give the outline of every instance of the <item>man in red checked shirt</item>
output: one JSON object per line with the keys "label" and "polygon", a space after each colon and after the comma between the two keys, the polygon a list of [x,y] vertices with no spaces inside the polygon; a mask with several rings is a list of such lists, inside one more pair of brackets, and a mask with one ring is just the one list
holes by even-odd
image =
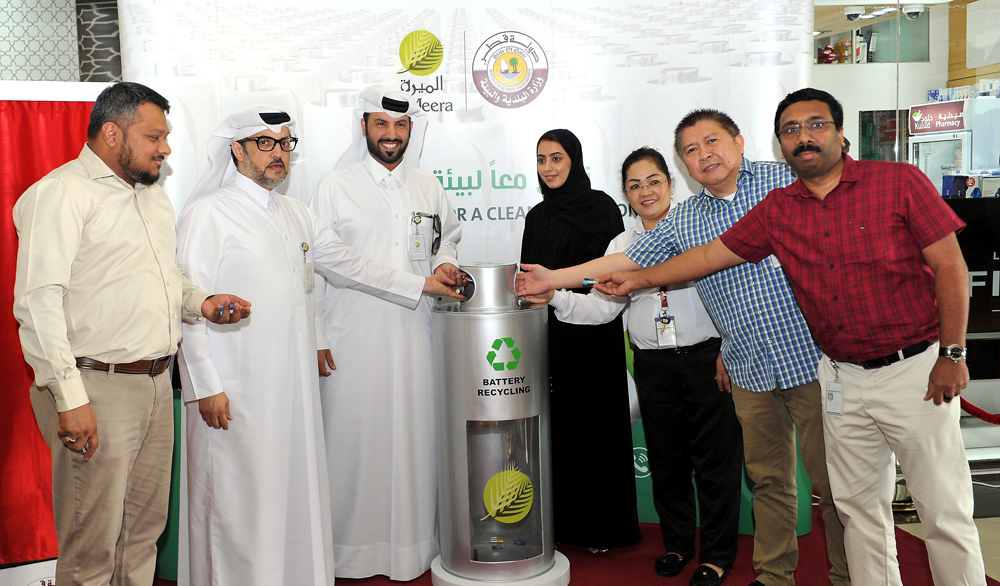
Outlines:
{"label": "man in red checked shirt", "polygon": [[959,426],[959,395],[969,381],[964,349],[968,310],[968,271],[955,235],[965,226],[947,206],[925,175],[911,165],[854,160],[843,153],[843,110],[837,99],[825,92],[808,87],[790,94],[778,105],[774,125],[783,156],[799,177],[792,185],[771,191],[767,198],[718,239],[651,268],[602,276],[600,290],[619,295],[641,288],[691,280],[748,261],[757,263],[774,253],[781,262],[812,333],[824,353],[817,372],[824,394],[824,429],[831,488],[844,527],[848,564],[853,585],[901,586],[895,546],[891,502],[895,486],[895,453],[924,526],[932,574],[936,584],[986,585],[977,527],[972,523],[973,501],[971,478]]}

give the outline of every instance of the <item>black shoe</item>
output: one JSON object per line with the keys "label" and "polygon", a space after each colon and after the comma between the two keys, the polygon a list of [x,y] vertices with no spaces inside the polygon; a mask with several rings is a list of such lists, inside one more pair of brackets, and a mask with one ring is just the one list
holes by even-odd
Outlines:
{"label": "black shoe", "polygon": [[721,575],[717,571],[711,567],[706,565],[702,565],[696,569],[689,582],[690,586],[719,586],[730,571],[725,569]]}
{"label": "black shoe", "polygon": [[665,553],[656,560],[655,565],[655,570],[658,575],[664,577],[672,577],[677,575],[687,563],[690,559],[685,559],[675,553]]}
{"label": "black shoe", "polygon": [[755,581],[748,585],[749,586],[767,586],[762,583],[756,580]]}

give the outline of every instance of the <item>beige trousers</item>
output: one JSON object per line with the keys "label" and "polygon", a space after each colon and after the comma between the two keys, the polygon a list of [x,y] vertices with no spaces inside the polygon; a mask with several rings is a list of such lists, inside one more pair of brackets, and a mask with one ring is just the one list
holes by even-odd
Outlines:
{"label": "beige trousers", "polygon": [[819,378],[823,388],[837,377],[842,391],[842,414],[823,413],[831,487],[843,523],[852,580],[855,586],[900,586],[891,501],[895,486],[895,452],[923,526],[933,580],[938,586],[984,586],[985,572],[977,529],[972,520],[973,500],[971,477],[959,426],[960,401],[936,405],[924,399],[931,370],[938,356],[938,344],[933,344],[925,352],[883,368],[869,370],[853,365],[838,362],[836,372],[825,354],[819,366]]}
{"label": "beige trousers", "polygon": [[85,463],[81,455],[68,450],[56,434],[58,418],[53,397],[47,388],[31,387],[31,400],[40,431],[52,451],[53,502],[59,553],[56,570],[56,586],[148,586],[153,582],[156,554],[155,544],[165,525],[167,514],[173,442],[173,415],[170,369],[155,378],[143,375],[80,370],[97,419],[99,447],[91,459]]}
{"label": "beige trousers", "polygon": [[796,527],[798,506],[796,480],[796,428],[800,440],[803,463],[816,491],[821,495],[819,503],[825,526],[828,556],[832,566],[828,576],[833,586],[846,586],[850,583],[844,546],[844,532],[832,500],[827,470],[822,421],[822,403],[819,384],[815,381],[804,385],[770,392],[752,392],[733,385],[732,393],[737,415],[743,428],[745,460],[748,474],[755,484],[753,502],[755,524],[753,567],[759,574],[758,581],[768,586],[793,586],[798,557]]}

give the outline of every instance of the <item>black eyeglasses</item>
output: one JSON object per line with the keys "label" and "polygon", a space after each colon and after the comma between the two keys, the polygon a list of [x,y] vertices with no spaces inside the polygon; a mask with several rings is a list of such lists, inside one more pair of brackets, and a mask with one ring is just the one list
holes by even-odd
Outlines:
{"label": "black eyeglasses", "polygon": [[800,134],[802,128],[806,128],[810,130],[810,132],[819,134],[825,131],[828,127],[833,128],[835,124],[835,121],[829,121],[820,120],[799,124],[793,124],[780,129],[779,131],[781,138],[788,138],[790,139],[796,137]]}
{"label": "black eyeglasses", "polygon": [[295,137],[288,137],[281,139],[277,139],[272,137],[262,136],[256,136],[236,141],[242,145],[248,141],[252,141],[256,142],[257,147],[260,151],[269,152],[273,150],[276,145],[280,145],[282,151],[289,152],[294,150],[299,139]]}
{"label": "black eyeglasses", "polygon": [[431,250],[432,255],[436,255],[440,248],[442,232],[442,226],[440,216],[437,214],[429,214],[421,212],[413,212],[412,217],[413,224],[420,224],[422,218],[432,219],[432,225],[434,237]]}

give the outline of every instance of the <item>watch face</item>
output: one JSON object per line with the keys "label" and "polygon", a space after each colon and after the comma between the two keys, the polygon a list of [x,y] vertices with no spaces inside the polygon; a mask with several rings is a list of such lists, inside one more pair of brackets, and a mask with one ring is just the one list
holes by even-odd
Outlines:
{"label": "watch face", "polygon": [[945,356],[955,361],[965,358],[966,353],[966,349],[961,347],[957,345],[951,345],[946,348],[945,351],[946,352]]}

